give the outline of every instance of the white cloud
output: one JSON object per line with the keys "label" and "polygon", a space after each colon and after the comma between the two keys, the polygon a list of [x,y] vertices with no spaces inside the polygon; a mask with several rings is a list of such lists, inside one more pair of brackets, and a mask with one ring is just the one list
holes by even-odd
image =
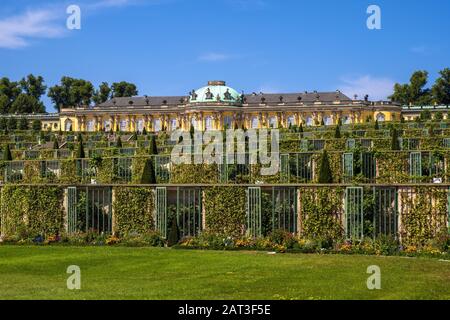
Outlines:
{"label": "white cloud", "polygon": [[137,1],[131,0],[102,0],[92,3],[91,2],[88,6],[89,9],[99,9],[115,7],[121,7],[129,5],[136,2]]}
{"label": "white cloud", "polygon": [[369,95],[369,99],[374,100],[386,100],[388,96],[392,94],[395,81],[391,79],[387,78],[377,78],[370,75],[366,75],[355,78],[342,77],[341,83],[338,87],[338,89],[348,96],[352,98],[356,93],[359,98],[363,98],[367,94]]}
{"label": "white cloud", "polygon": [[213,62],[219,62],[228,60],[232,58],[232,56],[227,54],[221,53],[212,52],[201,55],[198,59],[198,60],[202,61]]}
{"label": "white cloud", "polygon": [[28,46],[32,38],[53,38],[62,36],[64,32],[63,23],[57,24],[56,22],[60,17],[55,10],[47,9],[42,9],[40,10],[29,10],[22,14],[0,20],[0,48],[5,48],[14,49]]}

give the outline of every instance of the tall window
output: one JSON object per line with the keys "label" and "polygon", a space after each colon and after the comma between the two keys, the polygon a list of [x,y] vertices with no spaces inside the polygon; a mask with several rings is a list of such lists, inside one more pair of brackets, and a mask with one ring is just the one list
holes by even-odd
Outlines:
{"label": "tall window", "polygon": [[177,129],[177,119],[174,119],[174,118],[170,120],[170,130],[174,131],[175,130]]}
{"label": "tall window", "polygon": [[251,121],[251,128],[253,129],[257,129],[259,126],[259,121],[258,117],[253,117]]}
{"label": "tall window", "polygon": [[144,128],[144,121],[143,119],[139,119],[138,121],[137,119],[137,131],[139,132],[143,132]]}
{"label": "tall window", "polygon": [[95,121],[93,120],[89,120],[87,123],[87,130],[88,132],[92,132],[95,131]]}
{"label": "tall window", "polygon": [[232,117],[230,116],[226,116],[223,118],[223,122],[224,128],[233,129],[232,126]]}
{"label": "tall window", "polygon": [[314,124],[313,118],[310,116],[309,115],[306,119],[306,125],[309,126],[313,126]]}
{"label": "tall window", "polygon": [[197,124],[197,120],[195,118],[191,118],[191,124],[196,131],[198,129]]}
{"label": "tall window", "polygon": [[278,126],[278,122],[276,117],[273,116],[269,118],[269,127],[272,128],[277,128]]}
{"label": "tall window", "polygon": [[70,119],[67,119],[65,122],[65,131],[73,131],[72,122]]}
{"label": "tall window", "polygon": [[120,120],[120,131],[124,132],[128,130],[128,120]]}
{"label": "tall window", "polygon": [[289,116],[287,119],[287,123],[288,127],[290,126],[294,126],[295,124],[295,120],[294,116]]}
{"label": "tall window", "polygon": [[110,120],[105,120],[103,124],[104,126],[104,130],[105,132],[109,132],[112,129],[111,122]]}
{"label": "tall window", "polygon": [[385,120],[385,115],[381,113],[379,113],[376,117],[377,121],[380,122],[384,122]]}
{"label": "tall window", "polygon": [[327,126],[329,126],[333,124],[332,117],[330,116],[326,116],[322,119],[324,119],[324,124]]}
{"label": "tall window", "polygon": [[213,122],[212,117],[208,116],[205,119],[205,129],[208,130],[213,130]]}
{"label": "tall window", "polygon": [[162,129],[162,124],[161,119],[155,119],[154,122],[154,131],[156,132],[160,132]]}

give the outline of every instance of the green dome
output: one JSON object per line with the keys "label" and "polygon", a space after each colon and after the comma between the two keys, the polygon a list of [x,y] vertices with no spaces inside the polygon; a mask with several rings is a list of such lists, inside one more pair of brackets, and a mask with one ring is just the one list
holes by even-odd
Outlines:
{"label": "green dome", "polygon": [[240,95],[234,88],[228,87],[224,81],[209,81],[207,86],[201,88],[190,93],[190,103],[212,103],[223,102],[227,103],[240,102]]}

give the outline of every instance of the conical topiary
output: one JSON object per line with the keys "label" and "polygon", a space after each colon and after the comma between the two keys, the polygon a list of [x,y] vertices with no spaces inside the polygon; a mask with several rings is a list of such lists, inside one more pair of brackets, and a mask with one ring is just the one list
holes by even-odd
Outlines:
{"label": "conical topiary", "polygon": [[142,133],[142,135],[146,136],[147,135],[147,131],[145,127],[144,126]]}
{"label": "conical topiary", "polygon": [[152,158],[146,160],[142,175],[141,182],[141,184],[156,184],[156,179],[154,167]]}
{"label": "conical topiary", "polygon": [[155,136],[152,136],[150,144],[149,153],[151,155],[157,155],[158,153],[157,145]]}
{"label": "conical topiary", "polygon": [[171,223],[171,225],[168,236],[168,246],[170,247],[176,245],[180,240],[180,234],[176,217],[173,217]]}
{"label": "conical topiary", "polygon": [[14,160],[12,158],[12,154],[10,149],[9,144],[5,144],[7,145],[4,147],[3,154],[3,160],[6,161],[10,161]]}
{"label": "conical topiary", "polygon": [[119,135],[116,142],[116,147],[118,148],[122,148],[122,143],[121,138]]}
{"label": "conical topiary", "polygon": [[76,156],[77,159],[81,159],[85,158],[85,155],[83,142],[82,140],[78,142],[78,146]]}
{"label": "conical topiary", "polygon": [[393,128],[392,131],[392,137],[391,146],[391,150],[400,150],[400,144],[399,142],[397,129]]}
{"label": "conical topiary", "polygon": [[321,157],[319,171],[319,177],[318,182],[321,183],[332,183],[333,181],[331,169],[327,152],[324,150]]}
{"label": "conical topiary", "polygon": [[59,149],[58,139],[55,137],[54,136],[53,145],[53,149],[55,150]]}
{"label": "conical topiary", "polygon": [[377,119],[375,122],[374,128],[375,130],[379,130],[379,124]]}
{"label": "conical topiary", "polygon": [[338,126],[340,125],[336,126],[335,132],[335,136],[333,136],[337,139],[340,139],[341,137],[340,126]]}

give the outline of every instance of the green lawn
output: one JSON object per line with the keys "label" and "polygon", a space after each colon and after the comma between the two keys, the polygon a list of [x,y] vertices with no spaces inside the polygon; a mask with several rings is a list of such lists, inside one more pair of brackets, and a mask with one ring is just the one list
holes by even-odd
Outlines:
{"label": "green lawn", "polygon": [[[269,255],[263,252],[236,252],[190,251],[153,248],[99,247],[36,247],[0,246],[0,299],[450,299],[450,262],[426,259],[391,257],[285,254]],[[81,269],[82,290],[69,291],[66,286],[66,270],[69,265],[78,265]],[[377,265],[381,268],[382,290],[369,291],[366,286],[367,277],[366,270],[369,265]]]}

